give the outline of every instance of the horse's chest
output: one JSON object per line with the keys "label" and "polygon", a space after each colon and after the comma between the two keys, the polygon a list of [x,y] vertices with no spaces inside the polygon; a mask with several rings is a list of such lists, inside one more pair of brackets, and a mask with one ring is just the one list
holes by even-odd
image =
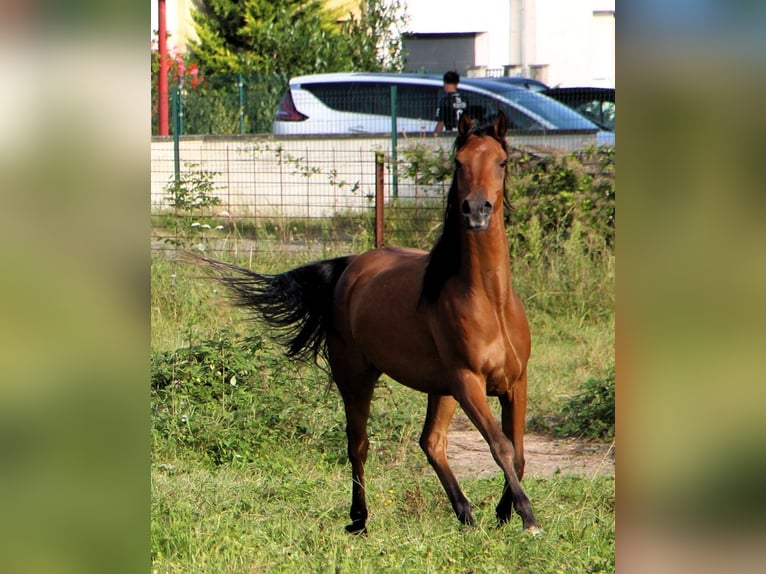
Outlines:
{"label": "horse's chest", "polygon": [[508,391],[513,384],[522,374],[522,364],[517,352],[513,345],[506,341],[499,340],[495,346],[496,351],[488,354],[484,359],[484,363],[480,369],[486,380],[486,394],[494,396],[504,394]]}
{"label": "horse's chest", "polygon": [[500,395],[506,393],[521,376],[524,368],[526,346],[522,336],[511,317],[484,297],[474,297],[467,300],[456,299],[452,306],[445,306],[437,316],[438,325],[444,335],[439,346],[443,359],[457,368],[467,370],[476,374],[486,382],[486,391],[488,395]]}

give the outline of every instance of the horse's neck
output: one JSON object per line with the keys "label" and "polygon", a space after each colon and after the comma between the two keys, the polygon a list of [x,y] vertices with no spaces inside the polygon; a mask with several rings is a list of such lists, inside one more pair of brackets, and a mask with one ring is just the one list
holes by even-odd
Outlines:
{"label": "horse's neck", "polygon": [[486,231],[477,233],[465,231],[463,239],[463,258],[461,276],[473,293],[484,293],[493,303],[504,304],[508,301],[508,296],[511,289],[511,278],[508,245],[503,225],[492,225]]}

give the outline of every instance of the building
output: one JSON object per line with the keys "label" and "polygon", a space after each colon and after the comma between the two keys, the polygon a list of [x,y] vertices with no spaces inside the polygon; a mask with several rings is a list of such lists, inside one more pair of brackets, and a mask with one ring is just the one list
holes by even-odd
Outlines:
{"label": "building", "polygon": [[[168,48],[171,53],[185,53],[188,41],[197,39],[194,23],[191,15],[195,4],[195,0],[166,0],[166,6],[165,11],[166,15],[167,41]],[[151,4],[151,41],[155,41],[159,26],[158,7],[158,0],[150,0]]]}
{"label": "building", "polygon": [[[455,0],[407,0],[408,32],[403,41],[407,53],[406,71],[420,71],[440,73],[453,68],[465,76],[504,75],[521,75],[535,77],[551,85],[615,87],[615,0],[472,0],[468,3]],[[185,51],[188,39],[196,37],[191,13],[195,0],[166,0],[166,16],[169,50],[177,52]],[[327,7],[343,13],[353,10],[358,0],[326,0]],[[157,30],[157,0],[151,0],[153,32]]]}
{"label": "building", "polygon": [[440,73],[453,68],[464,75],[522,75],[535,77],[551,85],[614,87],[615,0],[471,0],[469,10],[466,3],[457,1],[439,2],[432,0],[408,0],[409,32],[405,38],[405,49],[408,53],[406,70]]}

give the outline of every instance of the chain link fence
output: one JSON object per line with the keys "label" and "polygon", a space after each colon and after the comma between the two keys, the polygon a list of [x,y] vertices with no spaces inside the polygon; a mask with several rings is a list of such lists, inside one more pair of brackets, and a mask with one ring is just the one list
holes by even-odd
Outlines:
{"label": "chain link fence", "polygon": [[[357,87],[349,96],[340,99],[330,84],[313,86],[312,93],[338,112],[366,114],[379,120],[378,134],[272,135],[275,112],[295,103],[286,100],[288,78],[232,77],[205,78],[194,86],[176,86],[173,91],[172,136],[153,136],[151,178],[152,248],[156,253],[179,248],[240,253],[270,253],[278,257],[294,254],[306,259],[366,250],[380,244],[415,246],[428,250],[438,236],[453,165],[451,157],[454,134],[433,134],[433,115],[441,86],[415,85],[397,89],[371,84]],[[540,161],[541,174],[550,169],[546,161],[571,151],[586,149],[595,142],[594,134],[572,131],[559,133],[509,132],[517,162]],[[473,99],[473,115],[497,113],[490,102]],[[571,183],[572,194],[591,193]],[[534,190],[523,191],[534,201]],[[392,114],[398,129],[392,130]],[[613,153],[607,163],[613,166]],[[592,171],[603,172],[598,165]]]}

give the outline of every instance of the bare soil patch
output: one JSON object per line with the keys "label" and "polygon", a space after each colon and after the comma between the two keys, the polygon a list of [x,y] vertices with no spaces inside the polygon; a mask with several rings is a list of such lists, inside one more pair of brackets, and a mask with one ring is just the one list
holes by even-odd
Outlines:
{"label": "bare soil patch", "polygon": [[[615,470],[614,450],[611,444],[574,439],[560,439],[528,432],[525,436],[525,476],[535,476],[548,477],[558,475],[572,475],[588,477],[599,476],[614,476]],[[450,464],[458,479],[490,477],[501,471],[490,454],[487,443],[463,413],[457,412],[451,424],[448,439],[448,457]]]}

